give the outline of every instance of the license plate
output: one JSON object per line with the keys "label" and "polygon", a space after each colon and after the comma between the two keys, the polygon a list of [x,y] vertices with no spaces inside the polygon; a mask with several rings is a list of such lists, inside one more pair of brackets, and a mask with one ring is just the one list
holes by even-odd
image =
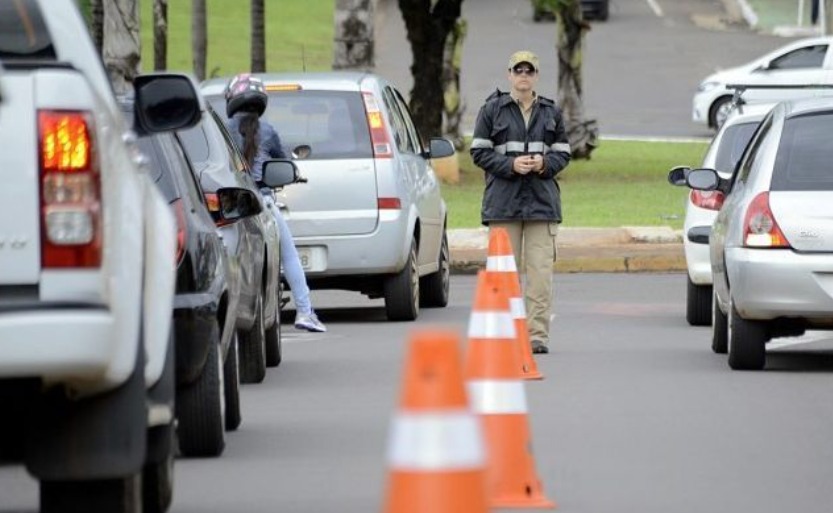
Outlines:
{"label": "license plate", "polygon": [[323,247],[314,246],[312,247],[297,247],[299,257],[303,270],[307,272],[319,272],[325,270],[326,266],[326,259],[324,249]]}

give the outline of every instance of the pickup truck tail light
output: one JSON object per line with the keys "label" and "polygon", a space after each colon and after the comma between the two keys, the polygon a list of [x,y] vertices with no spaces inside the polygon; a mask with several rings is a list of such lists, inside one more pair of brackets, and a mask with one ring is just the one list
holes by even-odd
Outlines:
{"label": "pickup truck tail light", "polygon": [[778,224],[770,208],[768,192],[762,192],[754,198],[748,207],[745,217],[743,228],[743,242],[745,247],[766,248],[790,248],[789,244]]}
{"label": "pickup truck tail light", "polygon": [[718,211],[722,207],[725,197],[723,193],[719,191],[706,191],[692,190],[690,194],[690,202],[694,205],[704,209]]}
{"label": "pickup truck tail light", "polygon": [[374,158],[392,158],[393,154],[383,114],[379,107],[378,103],[372,93],[364,92],[363,96],[368,125],[370,132]]}
{"label": "pickup truck tail light", "polygon": [[99,164],[92,127],[92,117],[88,112],[40,110],[38,115],[41,191],[40,199],[41,213],[41,259],[43,268],[100,268],[102,255],[101,232],[101,202]]}

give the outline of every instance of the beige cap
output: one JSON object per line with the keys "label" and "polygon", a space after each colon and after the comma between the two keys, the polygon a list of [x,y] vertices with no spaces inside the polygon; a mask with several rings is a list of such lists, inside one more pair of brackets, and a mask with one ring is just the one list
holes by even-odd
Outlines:
{"label": "beige cap", "polygon": [[533,52],[526,50],[521,50],[523,51],[518,51],[512,54],[509,60],[509,66],[508,66],[510,70],[520,63],[524,62],[529,63],[537,72],[539,69],[539,60],[537,56]]}

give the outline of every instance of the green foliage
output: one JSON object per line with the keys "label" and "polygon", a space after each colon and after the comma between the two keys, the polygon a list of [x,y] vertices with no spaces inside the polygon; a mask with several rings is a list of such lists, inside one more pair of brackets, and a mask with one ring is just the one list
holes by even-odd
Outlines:
{"label": "green foliage", "polygon": [[[332,65],[334,24],[333,18],[335,0],[307,0],[303,2],[274,0],[266,0],[266,71],[329,70]],[[237,0],[207,0],[208,42],[206,71],[208,75],[225,76],[250,70],[250,3]],[[191,1],[169,1],[168,10],[168,66],[170,70],[192,71],[191,32]],[[142,47],[142,68],[146,71],[152,70],[153,64],[152,0],[146,0],[141,3]]]}
{"label": "green foliage", "polygon": [[[668,171],[676,165],[698,165],[705,153],[708,143],[679,143],[602,140],[592,159],[571,162],[559,177],[562,196],[562,207],[565,226],[607,227],[624,226],[644,226],[667,225],[677,229],[682,227],[688,188],[670,186],[666,179]],[[461,182],[456,185],[443,184],[443,195],[449,207],[449,227],[454,228],[468,228],[480,226],[480,208],[484,183],[483,172],[473,164],[468,152],[460,152]]]}

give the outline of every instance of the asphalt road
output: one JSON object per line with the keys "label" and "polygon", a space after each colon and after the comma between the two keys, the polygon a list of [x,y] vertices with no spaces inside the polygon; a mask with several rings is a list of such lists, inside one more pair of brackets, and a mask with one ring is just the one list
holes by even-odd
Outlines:
{"label": "asphalt road", "polygon": [[[830,441],[833,427],[833,337],[818,334],[772,352],[766,372],[731,372],[723,357],[710,353],[708,328],[690,328],[684,321],[684,274],[557,274],[553,353],[537,359],[546,380],[526,384],[537,471],[548,496],[559,503],[559,512],[616,513],[784,512],[827,513],[833,500],[833,445]],[[242,394],[244,422],[239,431],[230,435],[224,456],[216,460],[178,460],[174,513],[303,513],[380,511],[386,475],[385,453],[390,421],[397,405],[405,344],[410,330],[431,326],[449,327],[463,334],[469,319],[475,276],[453,276],[451,304],[447,309],[423,311],[418,323],[385,322],[381,302],[346,293],[316,293],[316,305],[331,331],[322,335],[299,334],[286,325],[287,342],[284,366],[270,372],[264,384],[245,386]],[[0,513],[31,513],[37,509],[36,486],[19,468],[0,468]]]}
{"label": "asphalt road", "polygon": [[[709,137],[714,134],[703,126],[691,122],[691,99],[699,82],[715,70],[742,64],[787,43],[789,39],[754,33],[739,24],[730,24],[723,0],[611,0],[611,14],[608,22],[591,22],[591,29],[586,35],[584,53],[584,95],[587,117],[597,119],[602,136],[677,137]],[[463,15],[469,27],[464,47],[461,83],[466,109],[464,128],[472,130],[478,107],[495,87],[507,88],[506,63],[513,50],[524,48],[534,50],[540,57],[542,70],[539,88],[541,94],[555,99],[557,82],[555,44],[557,31],[553,22],[533,22],[530,0],[468,0],[463,3]],[[396,0],[380,0],[376,71],[392,79],[407,96],[411,87],[411,54]]]}

